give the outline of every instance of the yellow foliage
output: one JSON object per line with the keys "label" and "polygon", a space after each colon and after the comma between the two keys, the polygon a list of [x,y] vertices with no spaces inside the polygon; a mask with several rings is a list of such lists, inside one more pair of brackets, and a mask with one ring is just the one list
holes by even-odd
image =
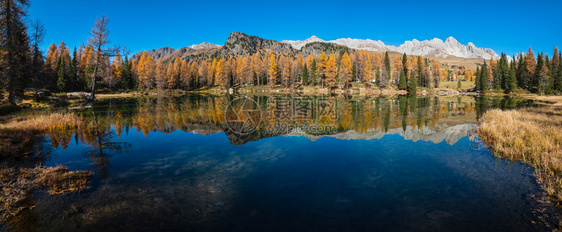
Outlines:
{"label": "yellow foliage", "polygon": [[269,85],[275,85],[277,81],[278,69],[276,60],[274,54],[271,54],[269,60],[269,64],[268,75],[270,79],[269,80]]}

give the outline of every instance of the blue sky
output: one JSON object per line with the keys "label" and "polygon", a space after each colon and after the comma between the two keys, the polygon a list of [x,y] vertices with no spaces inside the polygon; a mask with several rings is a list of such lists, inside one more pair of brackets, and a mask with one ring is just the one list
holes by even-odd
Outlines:
{"label": "blue sky", "polygon": [[51,43],[59,44],[63,39],[71,48],[86,42],[90,31],[97,17],[104,14],[110,18],[110,38],[113,43],[126,46],[134,52],[167,46],[177,48],[205,42],[223,45],[231,32],[238,31],[268,39],[279,40],[302,40],[314,35],[326,40],[341,38],[355,38],[380,40],[390,45],[398,45],[407,40],[415,39],[422,40],[436,38],[445,39],[451,35],[462,43],[473,42],[476,46],[491,48],[499,53],[503,51],[510,55],[520,51],[526,51],[530,45],[534,51],[546,52],[551,56],[554,45],[562,46],[562,0],[538,1],[480,1],[382,1],[282,1],[247,1],[243,2],[219,0],[209,1],[155,0],[31,0],[29,11],[29,19],[40,18],[46,27],[47,33],[43,47],[44,52]]}

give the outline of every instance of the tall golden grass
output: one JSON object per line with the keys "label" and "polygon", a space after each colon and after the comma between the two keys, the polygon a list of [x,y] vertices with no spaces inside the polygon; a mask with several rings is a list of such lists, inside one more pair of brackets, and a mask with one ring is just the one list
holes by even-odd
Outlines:
{"label": "tall golden grass", "polygon": [[82,124],[82,120],[78,115],[71,113],[52,113],[54,114],[28,116],[14,119],[6,123],[0,125],[0,130],[11,130],[34,131],[41,131],[45,132],[57,130],[61,130],[75,128]]}
{"label": "tall golden grass", "polygon": [[41,133],[50,132],[54,132],[60,130],[66,130],[78,128],[84,125],[83,121],[78,115],[71,113],[51,113],[53,114],[37,115],[31,115],[13,118],[0,124],[0,158],[9,158],[9,157],[25,155],[31,151],[35,137]]}
{"label": "tall golden grass", "polygon": [[543,102],[540,106],[504,111],[496,109],[492,110],[486,112],[481,119],[481,126],[478,131],[479,137],[487,144],[496,155],[502,158],[521,161],[534,167],[536,175],[544,188],[550,196],[562,203],[562,97],[537,97],[536,100]]}

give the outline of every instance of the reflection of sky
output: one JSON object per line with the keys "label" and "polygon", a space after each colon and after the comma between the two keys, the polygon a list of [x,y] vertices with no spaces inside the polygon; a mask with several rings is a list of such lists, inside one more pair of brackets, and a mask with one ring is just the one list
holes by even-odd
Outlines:
{"label": "reflection of sky", "polygon": [[[277,136],[233,146],[223,132],[206,136],[178,131],[170,133],[153,132],[145,136],[133,128],[129,133],[114,138],[114,142],[127,142],[133,145],[133,150],[127,153],[115,154],[111,157],[110,180],[95,185],[87,192],[65,203],[55,203],[66,198],[52,198],[54,204],[70,204],[82,208],[91,220],[83,223],[92,225],[110,223],[119,216],[104,216],[104,209],[118,204],[120,210],[111,210],[112,214],[136,214],[151,215],[156,220],[166,221],[168,210],[200,222],[201,229],[241,228],[239,231],[280,229],[293,230],[297,228],[329,230],[333,226],[349,226],[349,230],[379,229],[408,230],[421,227],[432,228],[483,228],[493,221],[494,225],[486,228],[530,229],[528,196],[538,190],[529,168],[493,158],[489,151],[472,149],[470,140],[464,137],[452,146],[445,142],[437,143],[422,141],[412,142],[396,134],[372,140],[342,140],[331,137],[322,137],[314,141],[304,137]],[[80,155],[83,148],[72,141],[67,150],[57,149],[48,165],[63,164],[74,170],[91,169],[90,161]],[[437,222],[428,219],[424,214],[433,210],[443,211],[454,217]],[[169,229],[182,222],[170,222]],[[256,220],[270,223],[260,225]],[[134,218],[122,224],[133,223]]]}

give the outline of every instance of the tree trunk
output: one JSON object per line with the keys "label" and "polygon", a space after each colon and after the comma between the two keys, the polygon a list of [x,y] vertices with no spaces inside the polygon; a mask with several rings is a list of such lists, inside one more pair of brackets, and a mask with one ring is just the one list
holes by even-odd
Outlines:
{"label": "tree trunk", "polygon": [[14,45],[12,40],[13,40],[11,28],[11,23],[12,18],[11,13],[11,6],[12,0],[8,0],[6,3],[6,19],[5,17],[6,25],[6,29],[7,49],[7,57],[9,65],[8,66],[8,101],[13,104],[15,100],[14,97],[14,86],[15,74],[14,69],[15,67],[13,63],[14,62],[13,52],[14,54],[13,47]]}
{"label": "tree trunk", "polygon": [[101,49],[101,44],[102,38],[99,38],[98,42],[99,41],[100,41],[98,45],[97,44],[98,50],[97,49],[98,53],[96,56],[96,60],[95,63],[94,72],[92,78],[91,102],[95,101],[95,95],[97,78],[97,74],[99,67],[100,63]]}

